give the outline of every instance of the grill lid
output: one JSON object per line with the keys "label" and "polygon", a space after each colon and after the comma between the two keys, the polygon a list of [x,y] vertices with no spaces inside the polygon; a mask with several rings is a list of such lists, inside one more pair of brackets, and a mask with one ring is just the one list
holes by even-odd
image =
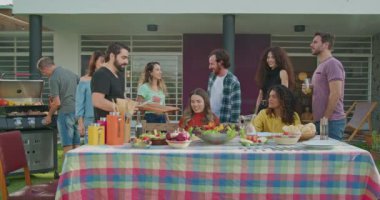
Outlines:
{"label": "grill lid", "polygon": [[38,101],[42,99],[43,80],[6,80],[2,79],[1,81],[0,79],[0,98],[13,99],[37,99]]}

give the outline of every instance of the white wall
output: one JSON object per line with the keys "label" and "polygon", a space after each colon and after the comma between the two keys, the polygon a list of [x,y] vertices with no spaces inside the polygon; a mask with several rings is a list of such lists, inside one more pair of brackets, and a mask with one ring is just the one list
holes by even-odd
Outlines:
{"label": "white wall", "polygon": [[54,60],[56,64],[57,65],[69,69],[75,73],[79,75],[80,75],[80,38],[79,34],[75,33],[60,31],[54,33]]}
{"label": "white wall", "polygon": [[20,0],[14,0],[14,5],[13,12],[16,14],[94,14],[99,13],[114,14],[118,13],[122,14],[131,13],[222,13],[228,14],[229,13],[266,13],[289,14],[380,14],[380,0],[286,0],[239,0],[231,1],[209,0],[116,0],[67,0],[63,1],[53,0]]}

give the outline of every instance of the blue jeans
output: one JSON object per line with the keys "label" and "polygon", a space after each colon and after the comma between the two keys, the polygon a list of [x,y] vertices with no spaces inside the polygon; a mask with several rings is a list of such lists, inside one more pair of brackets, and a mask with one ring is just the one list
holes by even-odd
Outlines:
{"label": "blue jeans", "polygon": [[57,126],[60,137],[61,143],[63,147],[67,146],[80,145],[80,135],[78,129],[74,112],[70,113],[63,113],[59,112],[58,114],[57,121]]}
{"label": "blue jeans", "polygon": [[[344,131],[346,124],[346,119],[343,119],[339,120],[329,120],[328,123],[328,133],[329,137],[330,137],[337,140],[342,140],[343,138]],[[320,132],[320,121],[316,121],[318,122],[315,122],[316,128],[318,135]]]}
{"label": "blue jeans", "polygon": [[145,114],[144,119],[145,119],[147,123],[166,123],[166,115],[164,114],[147,113],[145,113]]}

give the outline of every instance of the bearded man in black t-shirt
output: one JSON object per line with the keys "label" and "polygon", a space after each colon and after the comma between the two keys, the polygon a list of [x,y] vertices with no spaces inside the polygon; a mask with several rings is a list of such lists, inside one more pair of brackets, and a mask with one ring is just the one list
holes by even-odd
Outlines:
{"label": "bearded man in black t-shirt", "polygon": [[106,117],[107,113],[114,111],[115,107],[116,98],[120,98],[124,99],[125,84],[124,73],[123,74],[124,68],[128,65],[129,53],[130,49],[123,44],[115,42],[109,45],[106,51],[105,66],[100,68],[94,73],[91,81],[92,99],[93,104],[94,108],[95,119],[98,120],[102,117]]}

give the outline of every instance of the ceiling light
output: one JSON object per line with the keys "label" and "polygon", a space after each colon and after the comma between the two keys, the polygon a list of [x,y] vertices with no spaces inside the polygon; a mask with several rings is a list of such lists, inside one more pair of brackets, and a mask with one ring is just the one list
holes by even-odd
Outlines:
{"label": "ceiling light", "polygon": [[294,28],[294,32],[305,32],[305,25],[295,25]]}
{"label": "ceiling light", "polygon": [[147,31],[157,31],[158,29],[158,25],[154,24],[148,24],[147,27]]}

